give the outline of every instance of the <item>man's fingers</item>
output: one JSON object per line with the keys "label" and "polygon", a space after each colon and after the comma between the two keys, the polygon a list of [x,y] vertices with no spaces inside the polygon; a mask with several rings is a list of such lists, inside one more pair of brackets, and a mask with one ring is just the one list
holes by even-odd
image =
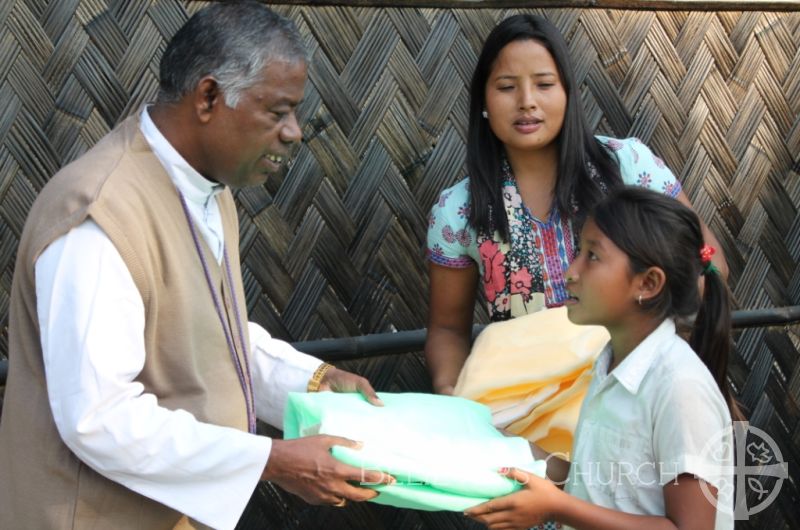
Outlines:
{"label": "man's fingers", "polygon": [[333,499],[333,502],[324,502],[328,504],[334,504],[342,498],[357,502],[363,502],[375,498],[380,493],[372,489],[355,484],[351,484],[343,478],[333,478],[321,485],[324,491],[324,499]]}
{"label": "man's fingers", "polygon": [[350,372],[333,367],[328,370],[320,385],[320,390],[331,390],[335,392],[357,392],[364,396],[367,401],[376,406],[383,406],[383,402],[378,396],[371,384],[366,378]]}
{"label": "man's fingers", "polygon": [[370,403],[376,406],[384,406],[384,404],[375,391],[367,379],[361,378],[357,384],[357,388],[358,392],[364,396]]}
{"label": "man's fingers", "polygon": [[363,502],[375,498],[380,493],[372,489],[350,485],[345,483],[345,484],[340,491],[342,496],[356,502]]}
{"label": "man's fingers", "polygon": [[388,473],[383,471],[369,468],[352,466],[344,463],[338,462],[334,472],[336,476],[351,483],[367,486],[391,485],[396,483],[396,479]]}
{"label": "man's fingers", "polygon": [[395,484],[396,480],[393,476],[383,471],[350,466],[350,473],[348,474],[347,481],[356,482],[362,485],[370,486],[387,485]]}
{"label": "man's fingers", "polygon": [[325,438],[325,442],[328,446],[329,451],[333,446],[340,446],[356,450],[360,450],[363,446],[362,442],[338,436],[330,435],[320,435]]}
{"label": "man's fingers", "polygon": [[341,503],[342,499],[345,499],[344,495],[341,495],[337,493],[327,493],[319,496],[313,501],[309,501],[308,499],[305,499],[309,504],[334,506]]}
{"label": "man's fingers", "polygon": [[[331,456],[336,465],[332,470],[335,476],[343,480],[360,483],[367,485],[387,485],[396,483],[396,479],[389,474],[379,470],[363,468],[349,465],[337,460]],[[324,443],[329,449],[335,446],[345,447],[350,449],[359,450],[363,447],[363,443],[342,437],[329,435],[320,435],[325,438]]]}

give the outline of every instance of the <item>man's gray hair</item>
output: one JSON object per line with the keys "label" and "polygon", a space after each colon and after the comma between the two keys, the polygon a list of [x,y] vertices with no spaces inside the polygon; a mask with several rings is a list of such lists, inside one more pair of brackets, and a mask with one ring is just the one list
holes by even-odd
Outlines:
{"label": "man's gray hair", "polygon": [[202,78],[209,75],[216,79],[221,88],[226,105],[232,108],[236,107],[243,91],[262,81],[262,72],[270,61],[277,60],[289,62],[306,61],[306,53],[302,39],[294,23],[259,3],[247,1],[232,3],[215,3],[195,13],[178,31],[170,41],[160,62],[159,90],[157,100],[163,103],[174,103],[193,91]]}

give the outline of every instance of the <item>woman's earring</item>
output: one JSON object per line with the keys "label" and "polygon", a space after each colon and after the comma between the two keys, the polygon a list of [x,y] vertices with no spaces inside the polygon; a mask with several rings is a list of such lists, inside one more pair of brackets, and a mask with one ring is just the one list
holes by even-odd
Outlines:
{"label": "woman's earring", "polygon": [[482,111],[482,116],[484,119],[488,119],[488,112],[485,110]]}
{"label": "woman's earring", "polygon": [[642,303],[642,297],[641,293],[638,297],[638,303],[641,307]]}

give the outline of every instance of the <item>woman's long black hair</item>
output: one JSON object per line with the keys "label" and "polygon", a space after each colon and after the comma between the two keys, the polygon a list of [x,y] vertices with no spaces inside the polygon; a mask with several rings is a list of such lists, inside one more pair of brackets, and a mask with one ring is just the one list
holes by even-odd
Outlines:
{"label": "woman's long black hair", "polygon": [[603,195],[599,182],[591,176],[590,163],[610,190],[621,184],[618,166],[594,137],[586,121],[567,46],[558,29],[542,17],[535,15],[515,15],[504,20],[496,26],[486,39],[474,71],[471,83],[467,151],[467,167],[470,180],[470,206],[469,222],[477,231],[490,234],[496,229],[506,242],[509,237],[508,223],[502,199],[501,162],[504,156],[503,145],[492,131],[488,122],[482,115],[485,105],[486,86],[493,65],[501,50],[509,43],[522,40],[534,40],[547,48],[555,61],[567,96],[567,104],[562,129],[558,138],[559,154],[555,199],[559,209],[565,216],[572,216],[572,200],[576,202],[580,212],[587,212]]}
{"label": "woman's long black hair", "polygon": [[[660,318],[696,316],[689,342],[712,374],[728,404],[734,419],[742,417],[726,379],[728,360],[731,349],[731,322],[732,298],[726,283],[720,274],[701,261],[700,249],[705,245],[700,221],[692,210],[674,199],[653,191],[636,187],[625,187],[615,191],[597,205],[591,216],[598,228],[629,257],[632,273],[638,274],[653,266],[662,269],[666,278],[664,287],[658,295],[642,304],[642,309]],[[704,284],[702,299],[699,290],[699,279],[702,273]]]}

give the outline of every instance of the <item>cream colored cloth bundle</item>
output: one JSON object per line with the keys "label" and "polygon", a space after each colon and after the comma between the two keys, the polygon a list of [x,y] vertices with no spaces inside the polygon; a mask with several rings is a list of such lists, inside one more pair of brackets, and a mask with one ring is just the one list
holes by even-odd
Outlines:
{"label": "cream colored cloth bundle", "polygon": [[454,395],[471,399],[487,405],[492,411],[494,425],[535,442],[547,451],[568,454],[572,446],[572,438],[584,396],[589,384],[593,362],[610,338],[607,330],[600,326],[578,326],[569,321],[566,308],[560,307],[541,311],[509,320],[488,325],[478,337],[460,374]]}

